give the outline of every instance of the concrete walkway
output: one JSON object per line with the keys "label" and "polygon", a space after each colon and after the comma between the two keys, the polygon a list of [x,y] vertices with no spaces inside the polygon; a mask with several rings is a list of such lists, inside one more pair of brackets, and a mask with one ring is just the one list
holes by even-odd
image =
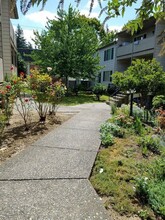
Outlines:
{"label": "concrete walkway", "polygon": [[110,220],[101,201],[90,183],[88,179],[90,175],[100,143],[99,134],[99,127],[101,123],[108,119],[110,112],[109,106],[104,103],[97,104],[88,104],[72,107],[62,107],[57,111],[66,112],[79,112],[69,120],[29,147],[14,157],[4,163],[0,167],[0,220],[82,220],[95,219]]}

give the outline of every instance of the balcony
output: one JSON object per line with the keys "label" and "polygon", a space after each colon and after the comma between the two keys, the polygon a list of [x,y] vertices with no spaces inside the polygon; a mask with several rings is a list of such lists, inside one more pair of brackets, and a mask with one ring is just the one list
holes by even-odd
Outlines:
{"label": "balcony", "polygon": [[13,43],[16,48],[16,39],[15,32],[11,23],[10,21],[10,36]]}
{"label": "balcony", "polygon": [[120,56],[129,57],[133,54],[138,56],[139,55],[143,55],[147,54],[153,50],[154,48],[155,38],[153,37],[149,37],[151,38],[147,38],[142,40],[136,41],[132,43],[126,43],[126,45],[121,45],[123,46],[118,47],[117,52],[117,57],[122,57]]}

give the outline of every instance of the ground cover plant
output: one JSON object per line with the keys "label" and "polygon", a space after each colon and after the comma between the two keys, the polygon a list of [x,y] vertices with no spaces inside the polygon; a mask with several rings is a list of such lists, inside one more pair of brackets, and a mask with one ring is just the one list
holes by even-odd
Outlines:
{"label": "ground cover plant", "polygon": [[[110,213],[114,210],[118,213],[118,219],[124,219],[129,216],[137,215],[142,219],[165,219],[165,144],[164,139],[165,131],[159,127],[152,127],[144,123],[144,110],[139,108],[138,106],[134,106],[135,113],[135,117],[129,117],[129,106],[124,105],[120,108],[116,108],[112,117],[108,121],[101,125],[100,131],[102,144],[93,168],[92,174],[90,179],[94,187],[98,193],[104,200],[106,208],[111,210]],[[155,121],[157,121],[159,117],[155,113]],[[160,124],[154,123],[158,126]]]}

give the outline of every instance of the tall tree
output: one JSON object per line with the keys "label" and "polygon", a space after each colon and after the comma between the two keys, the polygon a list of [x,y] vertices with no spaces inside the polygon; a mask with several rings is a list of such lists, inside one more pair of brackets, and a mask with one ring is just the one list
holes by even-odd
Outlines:
{"label": "tall tree", "polygon": [[32,47],[31,43],[27,42],[24,36],[23,30],[19,24],[18,24],[16,32],[16,39],[18,52],[17,55],[17,64],[18,70],[18,74],[19,76],[20,72],[22,72],[26,73],[26,64],[24,60],[23,53],[24,55],[24,50],[31,49],[32,49]]}
{"label": "tall tree", "polygon": [[39,50],[34,52],[33,58],[40,67],[44,70],[48,67],[52,67],[52,74],[57,74],[67,79],[68,77],[81,78],[94,78],[99,68],[98,64],[99,60],[97,56],[94,56],[98,47],[98,40],[97,35],[94,28],[82,20],[80,15],[78,11],[73,9],[70,5],[68,12],[62,10],[58,10],[58,20],[48,20],[47,31],[43,31],[40,35],[37,31],[35,34],[35,44],[38,46]]}
{"label": "tall tree", "polygon": [[27,43],[25,37],[24,39],[24,35],[23,30],[19,24],[17,25],[16,36],[17,45],[18,51],[20,49],[27,48]]}

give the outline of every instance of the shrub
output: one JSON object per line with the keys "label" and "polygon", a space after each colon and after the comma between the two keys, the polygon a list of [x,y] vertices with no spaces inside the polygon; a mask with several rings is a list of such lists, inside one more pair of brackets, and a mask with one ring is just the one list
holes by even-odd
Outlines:
{"label": "shrub", "polygon": [[113,123],[107,122],[106,122],[102,124],[100,130],[101,133],[107,133],[107,134],[109,133],[114,136],[117,137],[123,137],[124,135],[124,131],[117,125]]}
{"label": "shrub", "polygon": [[32,92],[33,98],[35,102],[38,113],[40,118],[40,122],[45,122],[47,113],[51,103],[52,105],[52,111],[55,111],[55,105],[58,104],[61,98],[65,93],[65,88],[61,82],[60,81],[58,82],[53,83],[52,80],[52,78],[47,74],[40,74],[38,70],[34,69],[36,70],[31,70],[31,74],[29,78],[28,77],[29,86]]}
{"label": "shrub", "polygon": [[117,105],[114,103],[112,103],[111,106],[111,112],[113,115],[116,114],[117,110]]}
{"label": "shrub", "polygon": [[[144,109],[139,107],[135,104],[133,106],[133,116],[135,117],[139,117],[137,118],[143,119],[144,115]],[[125,115],[129,116],[130,110],[130,105],[122,104],[121,109],[121,113],[125,114]]]}
{"label": "shrub", "polygon": [[104,132],[102,133],[101,134],[101,140],[102,144],[106,147],[110,146],[114,144],[114,136],[113,135],[109,133]]}
{"label": "shrub", "polygon": [[[140,137],[139,144],[142,148],[142,151],[147,150],[148,150],[156,154],[160,154],[161,149],[160,140],[158,137],[154,137],[149,135],[141,138]],[[147,156],[146,154],[145,156]]]}
{"label": "shrub", "polygon": [[136,117],[134,121],[134,129],[136,134],[141,135],[143,134],[144,130],[143,125],[140,119],[141,118]]}
{"label": "shrub", "polygon": [[159,181],[157,182],[152,182],[149,184],[148,195],[148,202],[149,204],[156,213],[162,215],[164,218],[165,216],[165,181]]}
{"label": "shrub", "polygon": [[6,118],[6,124],[9,125],[9,121],[12,114],[14,101],[15,99],[15,95],[13,87],[10,82],[3,82],[3,83],[0,89],[0,93],[2,102],[2,107],[4,114]]}
{"label": "shrub", "polygon": [[96,96],[98,101],[100,101],[100,96],[104,94],[105,94],[106,88],[105,86],[99,83],[97,84],[93,87],[93,92]]}
{"label": "shrub", "polygon": [[136,191],[135,192],[138,199],[140,200],[142,204],[146,204],[150,205],[153,210],[158,214],[163,215],[161,216],[165,217],[165,181],[152,181],[150,180],[146,177],[139,177],[141,178],[137,178],[136,181],[135,187]]}
{"label": "shrub", "polygon": [[30,122],[31,116],[30,118],[31,114],[30,112],[32,109],[32,104],[31,99],[27,97],[28,85],[26,79],[24,77],[24,73],[20,74],[20,77],[14,77],[11,79],[11,83],[12,83],[15,94],[16,99],[15,104],[17,110],[22,118],[24,122],[25,128],[25,130],[28,130],[28,122]]}
{"label": "shrub", "polygon": [[162,107],[165,109],[165,95],[158,95],[160,96],[155,96],[152,101],[152,102],[154,109],[156,109]]}
{"label": "shrub", "polygon": [[6,117],[1,108],[0,111],[0,138],[2,136],[6,123]]}
{"label": "shrub", "polygon": [[149,188],[148,181],[148,177],[140,177],[135,180],[136,181],[135,184],[135,190],[136,190],[135,192],[137,197],[143,204],[147,204],[148,202],[148,192]]}

